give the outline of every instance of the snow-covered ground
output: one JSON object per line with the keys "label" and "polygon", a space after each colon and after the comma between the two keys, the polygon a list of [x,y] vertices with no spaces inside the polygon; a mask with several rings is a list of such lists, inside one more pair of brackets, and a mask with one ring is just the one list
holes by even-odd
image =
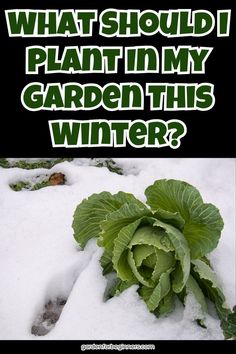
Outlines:
{"label": "snow-covered ground", "polygon": [[[104,302],[104,291],[108,280],[102,276],[99,260],[101,251],[92,239],[85,250],[81,251],[73,238],[72,221],[74,210],[81,200],[91,194],[106,190],[115,193],[120,190],[128,191],[145,202],[144,189],[158,178],[172,178],[184,180],[199,188],[205,202],[210,202],[218,206],[224,219],[225,225],[218,248],[209,256],[221,282],[229,305],[233,306],[236,302],[235,291],[235,159],[167,159],[113,159],[125,169],[125,176],[109,172],[108,169],[89,166],[88,161],[79,159],[54,166],[50,172],[63,172],[68,180],[68,185],[48,187],[40,190],[15,192],[9,188],[9,184],[48,171],[44,169],[24,170],[18,168],[0,169],[0,339],[166,339],[223,339],[218,320],[209,316],[207,320],[208,329],[200,328],[195,321],[197,308],[190,297],[184,310],[178,302],[174,312],[167,318],[158,319],[148,312],[145,305],[138,295],[135,286],[129,289],[119,296]],[[55,327],[46,336],[38,337],[31,334],[31,327],[47,302],[58,298],[69,298]]]}

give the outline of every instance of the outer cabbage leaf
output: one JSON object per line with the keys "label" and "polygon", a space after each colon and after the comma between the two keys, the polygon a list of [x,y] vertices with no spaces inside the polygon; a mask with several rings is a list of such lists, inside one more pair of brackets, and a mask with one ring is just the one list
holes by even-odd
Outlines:
{"label": "outer cabbage leaf", "polygon": [[200,260],[192,260],[193,266],[193,272],[192,272],[203,292],[214,304],[219,317],[221,321],[221,326],[224,333],[226,339],[229,338],[236,338],[236,315],[235,311],[233,312],[226,306],[225,299],[224,295],[215,273],[213,271],[206,263]]}
{"label": "outer cabbage leaf", "polygon": [[112,251],[110,250],[104,250],[103,254],[100,259],[100,263],[103,269],[103,275],[105,275],[113,271],[112,256]]}
{"label": "outer cabbage leaf", "polygon": [[181,231],[183,230],[185,223],[185,221],[179,212],[172,212],[158,208],[155,212],[153,216],[159,220],[172,225],[173,226],[177,228]]}
{"label": "outer cabbage leaf", "polygon": [[183,233],[187,240],[191,251],[191,258],[195,259],[203,256],[212,251],[217,246],[223,226],[223,221],[218,209],[213,204],[204,204],[201,196],[197,189],[184,181],[162,179],[157,181],[151,186],[147,188],[145,192],[147,199],[147,204],[154,210],[162,209],[172,213],[179,213],[185,222]]}
{"label": "outer cabbage leaf", "polygon": [[135,203],[129,203],[125,204],[117,210],[106,215],[106,220],[100,222],[101,230],[97,244],[107,249],[113,250],[114,242],[122,228],[130,224],[144,216],[148,216],[152,214],[149,209],[143,205],[142,209]]}
{"label": "outer cabbage leaf", "polygon": [[149,292],[146,287],[144,287],[140,290],[140,294],[146,302],[147,306],[150,311],[154,311],[159,305],[161,301],[170,291],[171,289],[170,276],[171,269],[161,275],[158,283],[155,288],[151,288]]}
{"label": "outer cabbage leaf", "polygon": [[122,279],[116,278],[109,292],[109,294],[112,298],[112,296],[117,296],[127,289],[133,285],[137,284],[137,281],[135,280],[126,282],[121,280]]}
{"label": "outer cabbage leaf", "polygon": [[190,274],[187,282],[186,285],[186,292],[192,294],[201,307],[203,318],[204,316],[204,314],[208,312],[207,304],[203,293],[196,280],[195,280]]}
{"label": "outer cabbage leaf", "polygon": [[112,212],[118,209],[125,203],[129,203],[131,202],[143,207],[145,207],[143,203],[138,200],[131,194],[122,192],[118,192],[117,194],[113,195],[108,192],[101,192],[103,193],[91,195],[88,199],[84,199],[77,207],[74,214],[73,224],[72,225],[74,232],[74,237],[83,249],[88,240],[94,237],[98,237],[100,230],[101,232],[100,225],[101,221],[105,220],[107,215]]}
{"label": "outer cabbage leaf", "polygon": [[231,339],[229,338],[236,339],[236,307],[234,307],[233,312],[230,312],[227,316],[227,317],[222,319],[221,323],[221,327],[224,333],[225,339]]}
{"label": "outer cabbage leaf", "polygon": [[225,298],[221,288],[221,286],[215,273],[205,262],[199,259],[198,260],[194,260],[192,261],[193,267],[193,275],[197,276],[197,278],[201,281],[201,285],[206,284],[210,285],[205,289],[205,291],[209,291],[207,294],[209,298],[213,300],[217,298],[223,307],[227,308],[225,304]]}
{"label": "outer cabbage leaf", "polygon": [[166,316],[172,312],[175,306],[175,294],[171,289],[168,294],[161,300],[158,307],[154,312],[154,314],[157,316],[155,317]]}
{"label": "outer cabbage leaf", "polygon": [[[124,281],[130,281],[134,278],[135,272],[132,264],[130,260],[130,252],[128,249],[128,245],[133,235],[137,228],[140,224],[142,219],[138,219],[132,223],[122,228],[119,233],[117,237],[114,241],[114,247],[112,260],[114,269],[116,270],[118,277]],[[135,263],[133,259],[133,263]]]}

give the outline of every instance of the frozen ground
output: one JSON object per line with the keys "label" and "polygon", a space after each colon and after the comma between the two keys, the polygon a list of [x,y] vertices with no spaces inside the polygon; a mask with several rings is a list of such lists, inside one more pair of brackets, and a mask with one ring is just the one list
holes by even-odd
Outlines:
{"label": "frozen ground", "polygon": [[[72,162],[65,162],[55,166],[50,172],[62,172],[67,176],[68,185],[48,187],[40,190],[31,192],[27,191],[15,192],[9,188],[9,184],[25,178],[29,178],[47,171],[43,169],[33,170],[23,170],[18,168],[0,169],[0,218],[1,222],[0,235],[0,339],[166,339],[223,339],[218,320],[208,316],[208,329],[201,328],[193,321],[197,310],[193,300],[189,298],[185,310],[178,302],[175,312],[167,318],[157,319],[147,311],[146,307],[136,292],[135,286],[129,289],[119,296],[104,303],[103,296],[107,280],[102,276],[99,262],[100,250],[92,240],[84,251],[80,251],[73,238],[73,232],[71,227],[73,212],[82,199],[95,192],[106,190],[114,193],[120,190],[131,192],[144,201],[144,189],[158,178],[173,178],[187,181],[198,188],[206,202],[211,202],[219,207],[225,222],[225,226],[218,248],[211,254],[210,258],[222,284],[228,303],[232,306],[236,303],[235,290],[235,160],[231,159],[115,159],[125,170],[125,177],[110,172],[105,168],[90,167],[87,160],[76,159]],[[67,298],[67,302],[55,327],[46,336],[38,337],[31,334],[31,328],[48,302]]]}

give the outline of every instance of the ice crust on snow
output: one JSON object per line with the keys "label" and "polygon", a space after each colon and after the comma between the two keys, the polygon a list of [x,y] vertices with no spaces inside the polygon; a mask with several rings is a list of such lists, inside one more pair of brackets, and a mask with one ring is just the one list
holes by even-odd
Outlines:
{"label": "ice crust on snow", "polygon": [[[0,168],[0,218],[1,222],[0,237],[0,339],[115,339],[204,339],[223,339],[219,321],[212,315],[206,316],[207,329],[199,327],[194,320],[198,314],[199,309],[193,297],[188,297],[185,309],[177,300],[175,311],[166,318],[157,319],[149,312],[133,286],[120,295],[104,302],[104,292],[107,286],[107,280],[102,274],[99,260],[102,250],[97,247],[94,239],[90,241],[84,251],[80,250],[73,238],[72,221],[74,210],[79,203],[93,193],[98,193],[105,190],[115,193],[121,190],[132,193],[145,202],[144,189],[158,178],[173,178],[187,181],[199,189],[205,202],[211,202],[219,208],[225,223],[221,239],[217,248],[209,257],[222,285],[229,305],[232,307],[235,303],[235,159],[155,159],[113,159],[126,171],[124,176],[109,172],[107,168],[96,168],[87,161],[80,159],[55,165],[49,173],[60,171],[67,176],[68,185],[49,187],[29,193],[24,191],[15,192],[10,189],[9,184],[18,180],[30,180],[33,176],[48,173],[46,169],[29,170]],[[59,297],[68,298],[58,321],[50,333],[42,337],[37,337],[31,334],[32,325],[46,303]]]}

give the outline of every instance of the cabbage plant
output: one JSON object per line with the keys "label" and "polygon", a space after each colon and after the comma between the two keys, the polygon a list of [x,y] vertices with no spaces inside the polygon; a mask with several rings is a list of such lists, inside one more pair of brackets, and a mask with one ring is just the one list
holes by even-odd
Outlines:
{"label": "cabbage plant", "polygon": [[138,285],[138,293],[145,302],[149,311],[158,317],[169,314],[174,308],[176,298],[177,296],[184,305],[187,294],[191,294],[199,304],[200,311],[198,324],[205,327],[204,319],[208,311],[208,300],[214,303],[218,315],[220,319],[225,338],[234,338],[236,334],[236,312],[231,310],[227,307],[222,289],[207,257],[210,252],[216,248],[224,225],[219,211],[214,205],[204,202],[198,190],[191,185],[183,181],[162,179],[157,181],[146,189],[145,194],[147,199],[145,205],[131,194],[122,192],[113,195],[107,192],[92,195],[79,204],[74,214],[73,229],[76,240],[83,249],[90,238],[97,237],[97,244],[105,250],[100,260],[104,275],[114,272],[117,278],[110,290],[110,296],[115,296],[134,284]]}

